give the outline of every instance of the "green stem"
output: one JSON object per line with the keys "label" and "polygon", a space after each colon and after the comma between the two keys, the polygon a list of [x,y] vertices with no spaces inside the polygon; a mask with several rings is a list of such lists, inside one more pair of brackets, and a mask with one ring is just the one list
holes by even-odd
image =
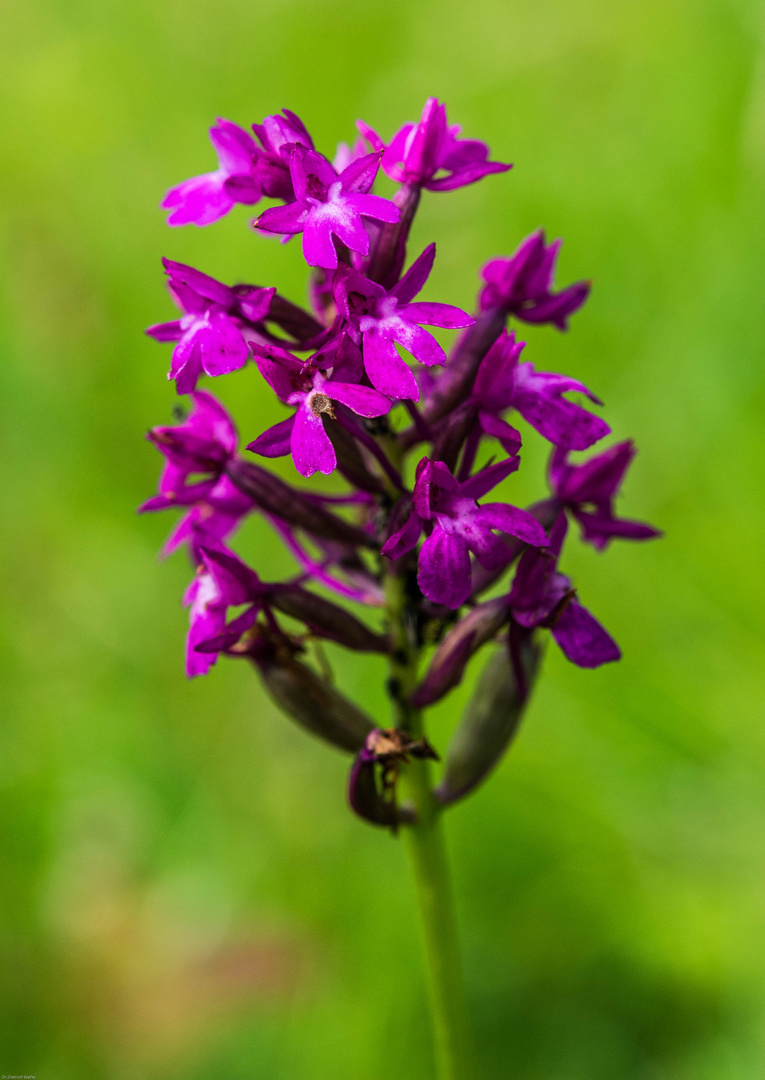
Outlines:
{"label": "green stem", "polygon": [[[450,877],[441,823],[441,809],[433,797],[429,760],[412,758],[403,778],[407,794],[417,811],[417,822],[404,828],[415,879],[423,931],[438,1080],[471,1080],[474,1074],[471,1062],[471,1049]],[[390,692],[396,712],[396,726],[411,732],[416,739],[424,735],[421,712],[410,705],[409,698],[417,682],[418,647],[411,633],[407,612],[405,580],[389,573],[386,577],[386,601],[394,647],[391,658]]]}

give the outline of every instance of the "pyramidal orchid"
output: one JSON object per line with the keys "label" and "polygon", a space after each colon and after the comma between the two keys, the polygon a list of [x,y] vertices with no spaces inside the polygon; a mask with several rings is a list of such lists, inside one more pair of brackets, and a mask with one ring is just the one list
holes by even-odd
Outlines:
{"label": "pyramidal orchid", "polygon": [[[436,265],[436,244],[430,243],[407,267],[409,232],[423,192],[447,192],[511,168],[490,160],[488,147],[448,123],[444,105],[429,97],[418,122],[405,124],[388,142],[360,121],[361,141],[340,144],[333,162],[318,151],[303,121],[288,109],[246,129],[219,119],[210,132],[219,168],[176,185],[163,199],[170,225],[208,225],[241,204],[277,200],[254,220],[256,232],[302,237],[302,256],[309,269],[308,308],[261,284],[226,284],[184,263],[164,259],[169,290],[181,316],[149,327],[150,337],[172,345],[169,377],[189,404],[184,420],[150,430],[148,438],[165,458],[157,493],[139,509],[181,511],[162,553],[186,549],[191,565],[185,671],[190,678],[207,674],[220,656],[249,661],[278,709],[311,734],[353,757],[348,784],[348,805],[359,818],[406,838],[420,887],[439,1080],[464,1080],[472,1070],[448,876],[440,829],[441,814],[486,781],[513,740],[539,674],[548,635],[572,663],[588,670],[620,659],[620,647],[583,603],[564,567],[570,520],[577,523],[583,540],[600,552],[614,539],[647,540],[660,534],[651,526],[616,514],[615,501],[636,449],[629,439],[592,452],[611,433],[595,393],[575,376],[537,369],[534,350],[507,328],[508,320],[564,331],[591,291],[587,281],[556,289],[553,282],[560,240],[548,244],[541,229],[524,240],[514,253],[487,261],[473,310],[420,297]],[[319,645],[321,641],[385,657],[392,718],[379,714],[379,695],[367,696],[373,715],[336,686]],[[265,430],[248,431],[244,450],[229,412],[203,381],[243,369],[255,401],[270,401],[285,414]],[[231,546],[254,515],[263,518],[295,562],[284,580],[267,583]],[[462,683],[479,652],[488,658],[477,686],[447,747],[427,734],[426,710]],[[518,506],[525,432],[550,444],[549,491],[528,507]],[[330,492],[278,475],[262,462],[290,455],[297,478],[337,474]],[[399,186],[389,199],[372,191],[380,168]]]}

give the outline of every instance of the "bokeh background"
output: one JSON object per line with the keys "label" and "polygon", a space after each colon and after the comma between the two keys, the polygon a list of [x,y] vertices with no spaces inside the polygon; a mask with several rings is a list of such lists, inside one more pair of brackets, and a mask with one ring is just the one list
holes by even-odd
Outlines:
{"label": "bokeh background", "polygon": [[[543,679],[513,752],[477,796],[450,814],[448,826],[482,1080],[760,1080],[765,1073],[765,668],[764,324],[765,20],[757,0],[409,0],[217,0],[5,0],[0,11],[0,449],[1,475],[0,968],[0,1071],[58,1080],[430,1080],[432,1066],[416,916],[402,843],[351,818],[343,802],[347,762],[276,715],[247,666],[222,661],[207,679],[183,678],[185,558],[156,559],[171,520],[134,514],[155,486],[159,459],[142,435],[151,424],[169,422],[175,394],[165,378],[170,351],[141,335],[146,324],[171,317],[159,256],[184,260],[224,279],[273,284],[299,301],[306,286],[299,250],[253,236],[243,207],[212,228],[167,230],[157,204],[166,187],[214,166],[206,130],[217,114],[245,125],[286,105],[299,112],[329,155],[360,115],[387,136],[435,93],[448,103],[450,118],[517,167],[508,175],[423,201],[414,243],[440,245],[428,296],[471,306],[480,264],[542,224],[565,239],[558,281],[593,277],[594,294],[567,336],[545,327],[527,333],[536,365],[581,377],[603,397],[616,437],[635,436],[640,447],[621,509],[665,528],[664,541],[595,553],[574,543],[566,560],[584,599],[623,645],[624,662],[596,672],[576,670],[551,648]],[[252,368],[215,384],[249,438],[277,413]],[[341,680],[384,720],[379,665],[354,659]],[[240,542],[266,576],[285,561],[268,532],[253,522]],[[518,501],[539,496],[543,454],[530,445],[527,468],[513,481]],[[442,747],[466,695],[463,689],[438,710],[432,738]]]}

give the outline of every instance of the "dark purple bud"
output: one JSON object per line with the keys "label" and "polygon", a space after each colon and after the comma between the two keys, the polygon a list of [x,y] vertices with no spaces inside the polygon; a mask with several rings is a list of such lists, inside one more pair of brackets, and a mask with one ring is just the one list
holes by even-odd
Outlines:
{"label": "dark purple bud", "polygon": [[360,750],[373,726],[371,719],[334,687],[295,657],[272,648],[259,648],[255,645],[247,651],[258,667],[266,689],[276,706],[304,728],[342,750],[353,753]]}
{"label": "dark purple bud", "polygon": [[227,474],[235,485],[248,496],[263,510],[316,536],[345,543],[368,546],[369,540],[363,532],[336,515],[312,502],[301,493],[258,465],[237,459],[228,463]]}
{"label": "dark purple bud", "polygon": [[444,418],[439,427],[433,444],[432,458],[443,462],[454,472],[460,451],[465,441],[477,424],[477,409],[472,402],[467,402],[452,411]]}
{"label": "dark purple bud", "polygon": [[[527,630],[515,651],[516,665],[512,664],[506,648],[498,649],[489,661],[478,680],[474,694],[452,739],[447,751],[443,778],[434,795],[443,804],[451,803],[463,797],[480,784],[501,759],[518,728],[539,664],[540,651]],[[518,685],[520,673],[526,685]],[[518,660],[522,667],[522,673],[516,670]]]}
{"label": "dark purple bud", "polygon": [[371,652],[388,653],[391,644],[387,635],[375,633],[357,618],[338,605],[300,587],[288,587],[283,589],[276,589],[269,598],[270,605],[289,616],[304,622],[309,629],[319,636],[335,641],[349,649]]}
{"label": "dark purple bud", "polygon": [[324,424],[326,432],[334,448],[337,459],[337,469],[351,485],[365,491],[377,494],[385,488],[380,479],[372,474],[366,464],[356,441],[349,431],[336,421],[325,420]]}
{"label": "dark purple bud", "polygon": [[412,696],[411,701],[415,707],[420,708],[434,704],[461,681],[468,661],[486,642],[491,640],[509,618],[509,606],[506,598],[497,598],[477,606],[448,632],[436,650],[425,678]]}
{"label": "dark purple bud", "polygon": [[411,225],[420,201],[421,189],[419,185],[403,185],[393,196],[392,202],[401,210],[401,218],[398,222],[382,225],[377,234],[368,259],[362,268],[364,273],[369,279],[382,285],[387,289],[392,288],[398,280],[406,258],[406,245]]}
{"label": "dark purple bud", "polygon": [[400,824],[416,820],[413,809],[397,806],[396,793],[400,767],[407,764],[410,757],[438,759],[438,755],[425,739],[414,740],[408,732],[397,729],[375,729],[366,738],[364,746],[356,758],[350,772],[348,794],[351,807],[361,817],[370,823],[395,829]]}

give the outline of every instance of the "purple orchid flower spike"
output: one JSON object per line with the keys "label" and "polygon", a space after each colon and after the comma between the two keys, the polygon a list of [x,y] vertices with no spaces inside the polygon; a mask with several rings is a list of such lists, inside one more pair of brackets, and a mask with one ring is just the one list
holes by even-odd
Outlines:
{"label": "purple orchid flower spike", "polygon": [[[473,183],[487,175],[509,171],[511,165],[488,161],[489,147],[483,142],[458,138],[461,128],[457,125],[448,125],[445,106],[433,96],[426,100],[419,123],[406,123],[386,145],[377,133],[362,121],[357,122],[358,129],[375,151],[383,151],[382,166],[387,175],[399,183],[423,187],[432,191],[449,191]],[[447,173],[438,178],[437,173]]]}
{"label": "purple orchid flower spike", "polygon": [[644,540],[660,537],[661,532],[648,524],[616,517],[613,508],[613,501],[636,451],[631,439],[618,444],[578,465],[569,463],[567,450],[560,448],[556,449],[551,458],[549,474],[556,501],[570,511],[580,524],[583,539],[599,550],[605,548],[613,538]]}
{"label": "purple orchid flower spike", "polygon": [[333,294],[338,313],[348,322],[348,333],[355,342],[362,345],[364,367],[372,385],[392,399],[419,399],[420,390],[414,375],[396,350],[396,343],[404,348],[421,364],[428,366],[446,363],[446,354],[433,336],[422,328],[422,324],[447,328],[459,328],[473,325],[474,319],[456,306],[440,303],[412,302],[429,278],[435,257],[435,244],[430,244],[395,286],[389,291],[349,267],[340,267],[334,275]]}
{"label": "purple orchid flower spike", "polygon": [[622,658],[619,647],[597,620],[578,601],[570,579],[556,570],[567,528],[566,516],[561,512],[551,530],[549,547],[538,551],[527,550],[521,557],[508,598],[515,623],[526,628],[545,627],[550,629],[555,640],[568,659],[580,667],[593,668]]}
{"label": "purple orchid flower spike", "polygon": [[325,157],[303,146],[293,148],[290,160],[290,173],[296,200],[282,207],[273,207],[263,212],[254,224],[261,231],[290,235],[303,232],[303,253],[308,265],[334,270],[338,265],[338,256],[333,236],[351,250],[365,256],[369,253],[370,239],[362,221],[363,217],[392,224],[400,219],[400,211],[389,200],[369,193],[379,168],[380,154],[370,154],[351,163],[339,175]]}
{"label": "purple orchid flower spike", "polygon": [[583,384],[577,380],[553,373],[536,372],[531,362],[518,362],[525,343],[515,341],[514,334],[503,331],[481,363],[474,386],[473,399],[479,406],[479,421],[485,433],[511,442],[518,432],[500,419],[500,414],[510,407],[515,408],[527,422],[554,445],[577,450],[585,450],[609,433],[611,429],[602,419],[562,396],[568,392],[580,392],[599,405],[599,399]]}
{"label": "purple orchid flower spike", "polygon": [[[170,376],[191,399],[188,419],[148,434],[165,458],[158,492],[141,510],[181,509],[163,554],[184,546],[196,572],[184,599],[190,610],[185,669],[190,677],[206,673],[221,655],[247,661],[278,711],[333,747],[354,755],[347,796],[356,815],[380,827],[410,830],[429,946],[439,1075],[473,1075],[459,1014],[456,954],[437,832],[437,815],[483,783],[512,743],[540,671],[547,629],[571,662],[589,669],[620,658],[619,646],[581,602],[558,562],[572,518],[588,543],[602,549],[615,537],[647,539],[658,531],[615,514],[616,496],[635,449],[625,441],[578,464],[569,452],[586,450],[611,431],[590,403],[602,404],[583,383],[524,361],[524,345],[505,329],[509,317],[563,329],[589,293],[584,281],[556,291],[553,279],[560,240],[548,244],[540,228],[511,255],[485,265],[476,318],[452,305],[419,300],[434,263],[435,245],[429,245],[404,274],[411,228],[424,191],[449,191],[511,167],[491,160],[485,142],[463,139],[437,98],[430,97],[417,123],[405,124],[387,144],[366,124],[354,145],[340,144],[333,163],[317,151],[303,121],[287,109],[254,125],[252,135],[223,120],[211,132],[220,168],[172,189],[165,200],[171,224],[212,222],[238,202],[279,199],[252,224],[259,232],[301,237],[313,314],[272,289],[244,283],[230,287],[181,263],[164,261],[180,318],[148,328],[149,335],[174,344]],[[296,485],[237,448],[237,431],[222,404],[195,387],[201,375],[216,376],[245,366],[251,357],[265,381],[259,385],[286,405],[285,419],[257,435],[247,448],[267,459],[291,454],[297,475],[338,472],[329,486]],[[393,724],[367,714],[333,684],[337,647],[385,657]],[[459,686],[480,652],[488,656],[446,752],[440,782],[433,786],[424,711]],[[525,510],[500,500],[495,487],[519,468],[521,436],[542,437],[552,443],[548,493]],[[240,523],[255,512],[270,525],[294,567],[278,581],[265,581],[227,546]],[[380,167],[399,185],[390,201],[371,193]],[[464,329],[447,357],[433,328]],[[483,465],[493,439],[503,448],[502,460]]]}
{"label": "purple orchid flower spike", "polygon": [[523,321],[536,324],[551,323],[562,330],[567,329],[567,318],[582,306],[588,295],[591,287],[589,282],[578,282],[557,293],[551,291],[557,257],[561,240],[546,245],[544,232],[541,228],[525,239],[511,257],[492,260],[483,267],[482,274],[485,284],[478,300],[481,312],[499,308]]}
{"label": "purple orchid flower spike", "polygon": [[268,316],[276,290],[249,288],[245,294],[227,286],[191,267],[163,258],[165,270],[169,277],[169,291],[184,315],[180,319],[151,326],[145,332],[156,340],[176,342],[168,378],[176,380],[176,388],[181,394],[193,391],[202,373],[215,377],[243,367],[249,357],[249,346],[246,334],[252,335],[256,324]]}
{"label": "purple orchid flower spike", "polygon": [[332,403],[345,405],[358,415],[371,418],[384,415],[392,408],[389,399],[374,389],[352,382],[338,381],[325,375],[323,370],[335,364],[338,348],[328,353],[318,353],[304,363],[277,346],[255,346],[256,362],[265,379],[283,402],[297,407],[293,416],[269,429],[248,445],[248,449],[267,457],[279,457],[291,452],[297,471],[307,478],[318,471],[329,475],[337,465],[336,452],[324,428],[322,417],[337,419]]}
{"label": "purple orchid flower spike", "polygon": [[210,137],[218,157],[219,167],[215,171],[192,178],[170,189],[162,200],[161,206],[171,211],[166,222],[172,226],[191,224],[205,226],[226,215],[236,203],[255,204],[262,198],[263,190],[256,170],[257,145],[248,133],[230,121],[219,118],[210,130]]}
{"label": "purple orchid flower spike", "polygon": [[533,546],[539,547],[547,542],[547,535],[541,525],[528,512],[507,504],[492,503],[479,506],[476,501],[519,467],[520,459],[515,457],[484,469],[465,482],[459,483],[444,463],[423,458],[418,465],[411,514],[401,528],[388,539],[382,548],[382,554],[396,560],[415,546],[423,528],[430,530],[419,554],[418,581],[423,595],[434,603],[456,609],[468,599],[471,591],[470,551],[485,569],[494,569],[511,561],[512,555],[502,540],[493,534],[492,529],[501,530]]}

